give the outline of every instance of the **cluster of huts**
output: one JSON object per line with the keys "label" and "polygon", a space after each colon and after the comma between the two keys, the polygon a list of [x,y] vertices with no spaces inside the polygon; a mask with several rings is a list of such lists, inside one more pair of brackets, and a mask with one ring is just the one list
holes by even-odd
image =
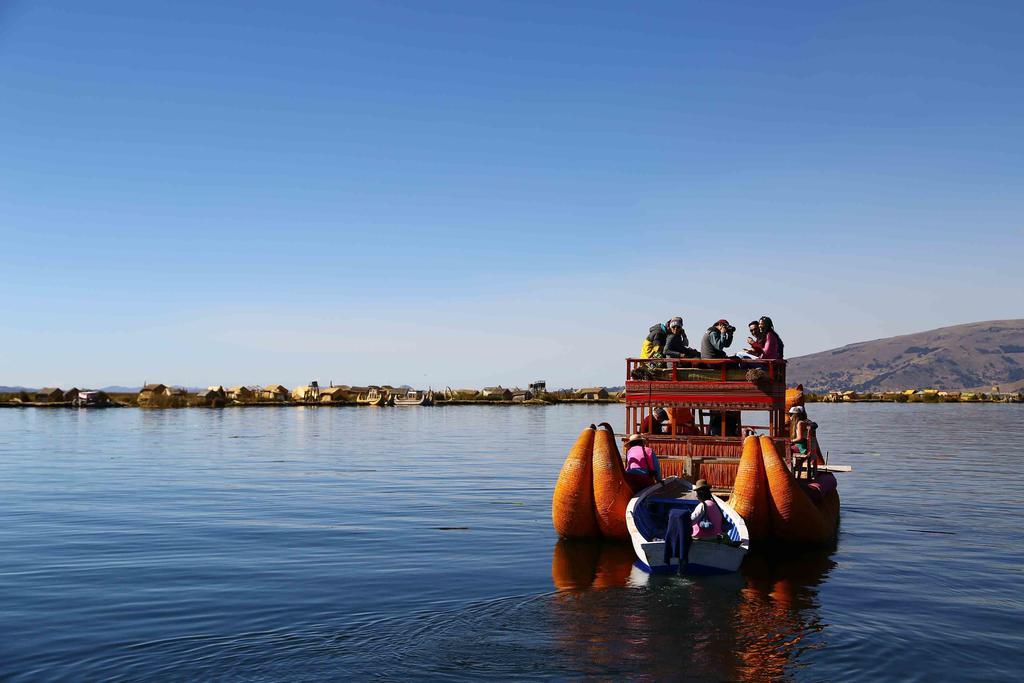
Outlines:
{"label": "cluster of huts", "polygon": [[[407,387],[395,387],[388,385],[355,386],[339,385],[319,386],[317,381],[291,389],[279,384],[264,386],[211,386],[192,395],[186,389],[162,384],[146,384],[138,394],[137,403],[140,407],[165,407],[273,404],[335,404],[342,405],[366,402],[366,398],[380,393],[395,396],[404,396],[411,390]],[[451,403],[474,402],[533,402],[617,400],[620,395],[611,393],[604,387],[548,391],[544,381],[530,383],[527,389],[492,386],[481,389],[446,389],[437,395],[437,400]]]}
{"label": "cluster of huts", "polygon": [[65,390],[55,387],[45,387],[37,390],[27,391],[23,390],[11,398],[11,402],[23,404],[101,406],[111,404],[109,395],[102,391],[97,390],[81,389],[75,387]]}
{"label": "cluster of huts", "polygon": [[[333,385],[319,386],[317,381],[291,389],[281,384],[262,386],[210,386],[197,392],[184,387],[154,383],[146,383],[134,398],[129,394],[115,394],[113,399],[104,392],[74,388],[64,390],[54,387],[21,392],[9,399],[8,404],[66,406],[136,405],[146,408],[170,408],[200,406],[291,404],[299,405],[322,404],[344,405],[369,402],[370,398],[382,394],[395,397],[406,397],[411,390],[407,387]],[[436,401],[451,403],[496,402],[523,403],[619,400],[620,393],[610,392],[606,387],[548,390],[544,381],[536,381],[525,388],[496,386],[456,389],[449,388],[432,394]]]}
{"label": "cluster of huts", "polygon": [[994,387],[991,393],[964,391],[949,391],[933,389],[909,389],[897,391],[873,392],[858,392],[850,390],[845,391],[833,390],[819,396],[809,396],[809,400],[816,400],[833,403],[846,402],[922,402],[929,403],[952,402],[1004,402],[1011,403],[1024,402],[1024,396],[1021,392],[1013,393],[1000,392],[998,387]]}

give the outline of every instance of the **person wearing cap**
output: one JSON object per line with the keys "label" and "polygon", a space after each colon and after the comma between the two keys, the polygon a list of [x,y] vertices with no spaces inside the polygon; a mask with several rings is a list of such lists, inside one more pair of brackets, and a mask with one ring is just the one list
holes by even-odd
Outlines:
{"label": "person wearing cap", "polygon": [[666,357],[683,358],[699,357],[700,353],[688,346],[688,339],[683,326],[683,321],[681,317],[674,317],[668,323],[669,334],[666,339],[663,354]]}
{"label": "person wearing cap", "polygon": [[656,455],[652,449],[646,445],[646,441],[641,434],[635,433],[629,436],[626,445],[626,478],[634,492],[663,481],[661,471],[660,464]]}
{"label": "person wearing cap", "polygon": [[720,319],[713,325],[707,329],[703,336],[701,344],[701,359],[721,359],[728,358],[725,349],[732,344],[735,328],[730,325],[728,321],[724,319]]}
{"label": "person wearing cap", "polygon": [[641,431],[650,434],[659,434],[670,433],[671,420],[668,411],[663,407],[658,407],[653,410],[651,414],[643,418],[641,422]]}
{"label": "person wearing cap", "polygon": [[723,515],[712,495],[710,484],[705,479],[699,479],[694,485],[694,491],[699,502],[691,514],[690,519],[692,523],[692,537],[696,539],[717,537],[723,530]]}

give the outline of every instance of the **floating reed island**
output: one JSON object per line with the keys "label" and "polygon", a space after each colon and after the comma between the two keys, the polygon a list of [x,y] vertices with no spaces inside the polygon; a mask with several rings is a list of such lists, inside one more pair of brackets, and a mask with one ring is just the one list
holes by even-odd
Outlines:
{"label": "floating reed island", "polygon": [[[215,385],[200,389],[158,383],[146,384],[138,391],[112,391],[51,387],[0,392],[0,407],[78,408],[83,407],[135,407],[157,409],[196,407],[216,408],[242,406],[260,407],[279,406],[371,406],[494,405],[548,405],[562,403],[616,403],[624,401],[624,388],[601,386],[548,390],[544,381],[529,383],[528,388],[493,386],[480,389],[447,387],[438,391],[380,385],[357,386],[329,384],[323,387],[314,382],[290,389],[281,384],[232,386]],[[884,392],[833,391],[826,393],[804,392],[807,402],[849,403],[856,402],[929,403],[971,402],[1024,403],[1024,394],[1000,392],[995,386],[991,392],[918,389]]]}
{"label": "floating reed island", "polygon": [[233,386],[212,385],[200,390],[159,383],[145,384],[138,392],[124,392],[50,388],[36,390],[28,389],[0,394],[0,407],[43,407],[47,408],[110,407],[136,407],[148,409],[298,406],[357,406],[392,407],[450,405],[547,405],[561,403],[615,403],[623,400],[622,388],[592,387],[548,390],[544,381],[530,383],[527,389],[495,386],[480,389],[447,387],[442,391],[416,389],[406,386],[375,385],[363,386],[337,385],[320,386],[318,381],[290,389],[282,384]]}

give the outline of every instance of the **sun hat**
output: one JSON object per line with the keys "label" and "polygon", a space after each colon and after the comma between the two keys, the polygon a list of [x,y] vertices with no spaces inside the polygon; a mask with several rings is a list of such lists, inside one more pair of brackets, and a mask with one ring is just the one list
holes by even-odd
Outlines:
{"label": "sun hat", "polygon": [[694,490],[707,489],[711,488],[710,484],[704,479],[698,479],[695,483],[693,487]]}
{"label": "sun hat", "polygon": [[801,414],[805,412],[803,407],[801,406],[794,406],[789,409],[789,414]]}
{"label": "sun hat", "polygon": [[627,445],[635,443],[641,443],[645,442],[645,438],[641,434],[637,433],[632,433],[634,434],[630,434],[627,440]]}

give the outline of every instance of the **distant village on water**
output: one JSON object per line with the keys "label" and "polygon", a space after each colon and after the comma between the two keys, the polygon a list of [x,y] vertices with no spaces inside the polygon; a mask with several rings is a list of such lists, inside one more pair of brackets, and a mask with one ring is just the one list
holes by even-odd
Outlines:
{"label": "distant village on water", "polygon": [[[17,388],[13,391],[0,392],[0,407],[134,407],[158,409],[196,407],[218,408],[234,406],[332,406],[471,405],[475,404],[522,405],[544,405],[579,402],[596,403],[611,403],[625,401],[623,387],[593,387],[548,390],[544,380],[529,383],[528,388],[493,386],[480,389],[466,388],[435,391],[385,385],[356,386],[342,385],[321,386],[316,381],[291,389],[279,384],[260,386],[253,385],[225,387],[217,385],[200,390],[158,383],[146,384],[138,391],[123,391],[49,387],[39,389]],[[1024,403],[1024,392],[1004,393],[995,385],[990,392],[916,389],[882,392],[832,391],[820,394],[805,392],[805,399],[810,402],[879,402],[912,403],[985,402]]]}
{"label": "distant village on water", "polygon": [[532,382],[526,389],[497,386],[454,389],[447,387],[442,391],[419,390],[406,386],[373,385],[367,386],[333,385],[321,386],[315,381],[292,389],[280,384],[261,386],[250,385],[227,387],[216,385],[200,390],[158,383],[146,384],[136,392],[93,390],[88,389],[49,387],[0,393],[0,405],[7,407],[120,407],[165,408],[290,405],[301,406],[320,406],[472,404],[550,404],[564,402],[615,402],[623,399],[622,387],[594,387],[548,390],[545,381]]}

